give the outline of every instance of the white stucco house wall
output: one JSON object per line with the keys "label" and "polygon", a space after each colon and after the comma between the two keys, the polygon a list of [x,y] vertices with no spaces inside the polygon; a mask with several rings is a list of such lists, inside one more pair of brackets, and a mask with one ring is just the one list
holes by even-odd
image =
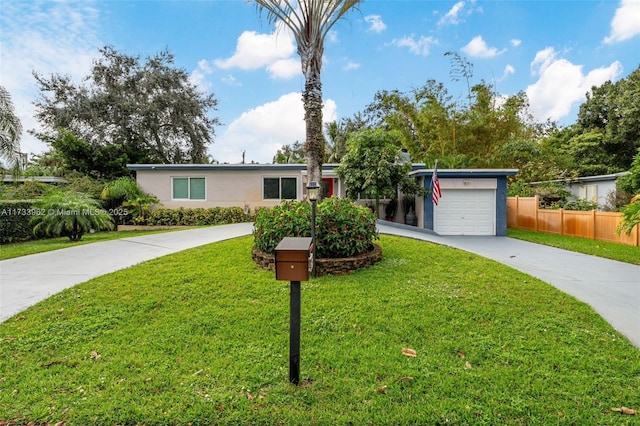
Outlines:
{"label": "white stucco house wall", "polygon": [[[306,197],[307,176],[305,164],[241,164],[237,165],[221,164],[128,164],[128,169],[136,172],[136,179],[143,190],[158,197],[164,208],[193,207],[225,207],[238,206],[253,209],[257,207],[271,207],[279,204],[284,199],[302,199]],[[344,186],[334,171],[338,164],[323,165],[323,187],[325,196],[345,197],[346,193]]]}
{"label": "white stucco house wall", "polygon": [[629,173],[630,172],[622,172],[613,174],[575,178],[567,184],[567,188],[576,199],[581,199],[594,202],[597,202],[600,208],[604,207],[607,203],[607,198],[609,194],[616,191],[616,182],[618,178]]}

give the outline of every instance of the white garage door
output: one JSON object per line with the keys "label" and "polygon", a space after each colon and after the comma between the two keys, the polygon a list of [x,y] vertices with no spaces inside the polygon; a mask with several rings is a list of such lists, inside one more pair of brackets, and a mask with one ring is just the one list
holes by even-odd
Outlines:
{"label": "white garage door", "polygon": [[495,235],[495,189],[476,189],[470,190],[442,189],[442,196],[439,200],[439,205],[434,206],[434,231],[442,235]]}

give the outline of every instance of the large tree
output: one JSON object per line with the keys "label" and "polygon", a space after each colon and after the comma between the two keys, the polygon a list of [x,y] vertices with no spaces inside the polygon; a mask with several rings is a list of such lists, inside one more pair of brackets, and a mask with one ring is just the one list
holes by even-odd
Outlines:
{"label": "large tree", "polygon": [[60,128],[67,129],[94,148],[112,146],[118,151],[139,153],[138,157],[146,157],[150,161],[160,163],[200,163],[206,160],[207,147],[214,141],[214,126],[219,124],[218,119],[210,117],[210,112],[216,109],[217,101],[212,94],[204,94],[190,82],[188,73],[183,69],[175,67],[173,55],[166,50],[147,58],[143,64],[139,57],[120,53],[110,47],[100,49],[101,57],[95,61],[89,75],[82,84],[76,84],[67,76],[54,74],[47,78],[34,72],[41,97],[36,103],[36,117],[47,131],[46,136],[53,137]]}
{"label": "large tree", "polygon": [[375,210],[379,211],[380,198],[397,199],[399,189],[404,195],[425,195],[426,191],[418,185],[417,181],[409,175],[411,164],[405,161],[401,154],[399,132],[395,131],[388,132],[380,129],[365,129],[351,135],[347,143],[347,152],[335,172],[343,179],[347,190],[347,195],[356,200],[360,197],[369,197],[375,200]]}
{"label": "large tree", "polygon": [[22,131],[22,126],[20,121],[14,112],[14,108],[10,94],[3,86],[0,86],[0,159],[4,159],[12,165],[18,164],[18,160],[20,148],[20,139]]}
{"label": "large tree", "polygon": [[381,128],[398,131],[402,145],[411,155],[413,160],[432,164],[437,158],[443,167],[495,167],[501,146],[516,139],[533,140],[537,139],[537,128],[533,124],[528,113],[528,100],[523,92],[499,100],[492,86],[483,82],[471,87],[469,94],[469,104],[456,103],[450,95],[444,85],[430,79],[425,85],[405,93],[397,90],[378,92],[366,111],[371,120]]}
{"label": "large tree", "polygon": [[613,173],[628,170],[631,166],[640,144],[640,76],[640,66],[628,76],[614,83],[609,80],[600,86],[594,86],[586,95],[586,100],[580,107],[576,123],[566,128],[558,130],[543,142],[553,150],[558,158],[562,158],[570,171],[579,176]]}
{"label": "large tree", "polygon": [[308,179],[318,181],[322,180],[322,163],[324,156],[324,143],[322,113],[323,100],[322,95],[321,70],[325,39],[329,31],[338,20],[345,16],[347,12],[356,7],[363,0],[253,0],[260,12],[266,12],[268,20],[273,23],[280,22],[290,29],[297,44],[297,51],[301,60],[302,72],[305,79],[305,88],[303,94],[303,101],[305,113],[306,131],[305,154],[306,158]]}

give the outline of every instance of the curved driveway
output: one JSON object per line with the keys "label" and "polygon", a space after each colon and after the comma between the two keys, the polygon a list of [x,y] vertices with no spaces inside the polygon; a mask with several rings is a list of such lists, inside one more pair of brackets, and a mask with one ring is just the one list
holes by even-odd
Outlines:
{"label": "curved driveway", "polygon": [[[604,259],[504,237],[461,237],[441,236],[411,227],[380,222],[378,226],[380,233],[398,235],[428,241],[461,249],[498,261],[549,283],[561,290],[592,306],[599,314],[638,347],[640,347],[640,266]],[[51,295],[92,278],[121,269],[158,257],[202,245],[250,234],[252,230],[252,223],[237,224],[164,233],[91,244],[0,261],[0,322],[5,320]]]}

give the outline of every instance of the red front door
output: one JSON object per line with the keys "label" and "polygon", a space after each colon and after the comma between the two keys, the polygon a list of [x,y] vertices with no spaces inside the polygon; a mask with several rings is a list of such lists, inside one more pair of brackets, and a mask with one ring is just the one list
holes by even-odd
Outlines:
{"label": "red front door", "polygon": [[322,196],[328,198],[333,196],[333,179],[331,178],[323,178],[322,181]]}

